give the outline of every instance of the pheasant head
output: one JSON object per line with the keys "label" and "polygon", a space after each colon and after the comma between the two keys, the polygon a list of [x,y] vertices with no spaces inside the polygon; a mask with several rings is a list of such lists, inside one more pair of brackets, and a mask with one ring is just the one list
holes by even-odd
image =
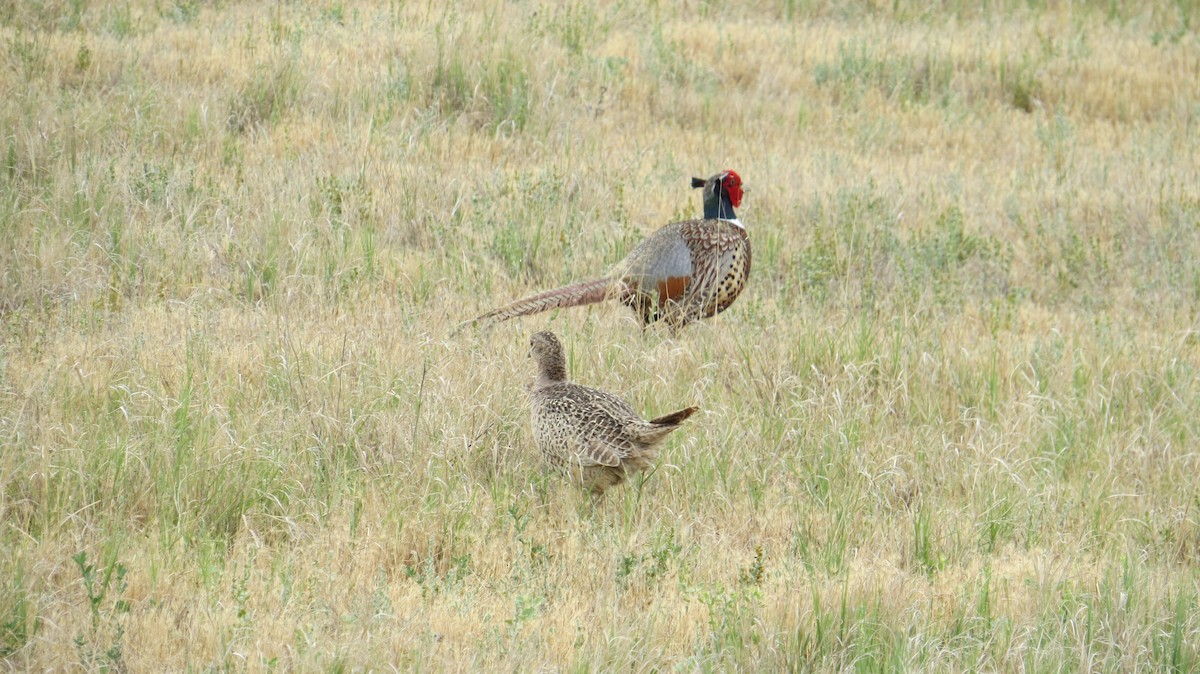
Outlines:
{"label": "pheasant head", "polygon": [[692,188],[703,188],[704,218],[709,219],[738,220],[733,208],[739,207],[743,196],[742,181],[739,175],[733,170],[727,170],[716,174],[707,179],[692,178]]}
{"label": "pheasant head", "polygon": [[541,388],[550,384],[566,381],[566,371],[564,351],[562,345],[554,334],[548,331],[540,331],[531,337],[529,355],[535,359],[538,367],[538,379],[533,388]]}

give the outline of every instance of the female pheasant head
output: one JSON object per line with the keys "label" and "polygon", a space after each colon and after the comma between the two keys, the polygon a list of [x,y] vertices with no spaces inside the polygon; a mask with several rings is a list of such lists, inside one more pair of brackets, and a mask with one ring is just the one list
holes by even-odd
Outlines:
{"label": "female pheasant head", "polygon": [[540,331],[531,337],[529,355],[536,360],[538,368],[538,378],[534,386],[535,390],[554,383],[566,381],[566,371],[564,351],[562,345],[554,334],[548,331]]}
{"label": "female pheasant head", "polygon": [[703,188],[704,218],[730,220],[740,225],[733,208],[739,207],[743,196],[742,181],[739,175],[733,170],[727,170],[716,174],[707,179],[692,178],[692,188]]}

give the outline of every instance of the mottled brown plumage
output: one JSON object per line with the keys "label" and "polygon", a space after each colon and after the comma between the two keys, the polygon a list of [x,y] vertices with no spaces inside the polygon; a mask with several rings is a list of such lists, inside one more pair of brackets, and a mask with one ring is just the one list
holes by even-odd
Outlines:
{"label": "mottled brown plumage", "polygon": [[561,344],[552,332],[540,332],[532,335],[530,355],[537,360],[538,376],[531,390],[531,423],[535,442],[548,463],[597,495],[622,482],[630,475],[650,468],[657,454],[657,445],[699,408],[693,406],[649,421],[644,420],[623,400],[611,394],[567,381],[565,359]]}
{"label": "mottled brown plumage", "polygon": [[573,284],[526,297],[473,319],[467,323],[485,324],[544,311],[617,299],[637,312],[646,325],[662,319],[676,329],[696,320],[713,316],[729,307],[745,288],[751,268],[751,248],[747,233],[733,211],[742,199],[742,182],[736,171],[724,171],[705,180],[693,179],[693,187],[704,187],[704,219],[672,223],[657,230],[636,247],[605,277]]}

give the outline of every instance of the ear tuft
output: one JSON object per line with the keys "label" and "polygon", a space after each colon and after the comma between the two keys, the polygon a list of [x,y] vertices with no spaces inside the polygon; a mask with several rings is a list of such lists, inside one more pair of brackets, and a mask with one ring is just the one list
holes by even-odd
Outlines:
{"label": "ear tuft", "polygon": [[706,182],[704,179],[700,178],[693,177],[691,183],[692,188],[700,188],[704,187]]}

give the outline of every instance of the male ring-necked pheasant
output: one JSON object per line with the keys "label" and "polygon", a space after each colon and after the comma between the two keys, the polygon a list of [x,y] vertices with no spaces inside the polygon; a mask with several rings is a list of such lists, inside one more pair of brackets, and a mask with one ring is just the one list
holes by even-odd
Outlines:
{"label": "male ring-necked pheasant", "polygon": [[553,333],[544,331],[532,335],[530,353],[537,361],[538,376],[531,390],[531,422],[534,440],[548,463],[597,495],[625,480],[630,475],[649,468],[657,454],[657,445],[698,409],[694,406],[648,421],[636,413],[631,406],[617,396],[567,381],[565,360],[562,345]]}
{"label": "male ring-necked pheasant", "polygon": [[751,266],[751,247],[746,230],[733,210],[740,205],[743,194],[741,177],[735,172],[727,169],[706,179],[692,178],[692,188],[703,187],[704,218],[672,223],[658,229],[637,246],[605,276],[528,296],[475,318],[468,323],[485,324],[553,309],[589,304],[615,298],[639,313],[645,325],[664,319],[675,330],[695,320],[713,316],[729,307],[745,288]]}

